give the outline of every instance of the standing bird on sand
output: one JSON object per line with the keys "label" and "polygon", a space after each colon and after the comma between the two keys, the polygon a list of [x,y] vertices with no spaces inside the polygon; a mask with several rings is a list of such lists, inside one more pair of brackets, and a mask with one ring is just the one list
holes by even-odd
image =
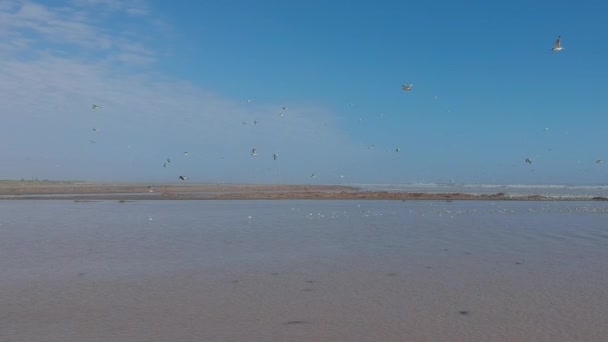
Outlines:
{"label": "standing bird on sand", "polygon": [[553,52],[559,52],[564,50],[565,48],[561,46],[561,36],[558,36],[558,37],[555,43],[554,42],[554,47],[552,49]]}
{"label": "standing bird on sand", "polygon": [[410,85],[402,85],[402,90],[405,91],[411,91],[413,87],[413,84],[408,84]]}

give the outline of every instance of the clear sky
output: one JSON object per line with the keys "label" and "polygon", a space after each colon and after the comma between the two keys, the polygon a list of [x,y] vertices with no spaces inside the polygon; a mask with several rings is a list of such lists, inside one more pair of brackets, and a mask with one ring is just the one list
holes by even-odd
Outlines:
{"label": "clear sky", "polygon": [[[608,44],[604,44],[608,30],[607,1],[429,1],[232,1],[96,0],[40,1],[0,0],[0,179],[69,179],[107,181],[175,182],[183,174],[192,182],[334,183],[338,184],[436,182],[514,184],[608,184],[608,167]],[[559,34],[565,50],[556,54],[550,50]],[[402,91],[401,84],[414,84],[411,92]]]}

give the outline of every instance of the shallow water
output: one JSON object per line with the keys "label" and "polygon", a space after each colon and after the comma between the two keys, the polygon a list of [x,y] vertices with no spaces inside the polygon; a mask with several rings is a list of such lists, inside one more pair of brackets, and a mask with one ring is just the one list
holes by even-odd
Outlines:
{"label": "shallow water", "polygon": [[604,341],[608,331],[604,318],[608,316],[608,202],[376,201],[139,201],[123,203],[115,202],[25,201],[0,201],[0,341],[432,341],[510,340],[523,341]]}

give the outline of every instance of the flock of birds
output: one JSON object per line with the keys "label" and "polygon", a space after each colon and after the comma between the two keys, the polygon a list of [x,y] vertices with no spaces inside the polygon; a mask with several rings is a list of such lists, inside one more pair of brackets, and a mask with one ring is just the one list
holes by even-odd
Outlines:
{"label": "flock of birds", "polygon": [[[560,52],[566,49],[561,45],[561,36],[558,36],[556,40],[552,49],[550,49],[554,52]],[[408,92],[412,91],[414,85],[410,83],[411,84],[402,84],[402,91]],[[288,107],[282,106],[278,117],[284,117]],[[162,164],[164,168],[170,167],[171,163],[171,158],[167,158],[163,164]],[[257,149],[253,148],[250,154],[253,157],[258,156]],[[184,181],[189,179],[189,176],[180,175],[177,179]],[[96,104],[92,104],[92,110],[97,110],[101,109],[101,106]],[[524,160],[528,165],[533,163],[532,159],[528,157]],[[278,160],[279,154],[274,152],[272,155],[273,160]],[[100,133],[100,128],[93,128],[93,133]],[[596,160],[596,164],[602,164],[603,160],[601,159]],[[375,145],[370,145],[367,149],[373,150],[375,147]],[[91,144],[95,144],[96,140],[94,138],[90,140]],[[309,178],[315,178],[317,174],[312,173]],[[400,148],[396,147],[394,151],[396,152],[400,152]],[[254,119],[253,124],[257,126],[258,121]],[[190,152],[183,152],[184,156],[188,156]],[[246,102],[250,103],[253,101],[249,98]],[[243,121],[241,125],[247,125],[247,122]],[[340,175],[341,178],[344,178],[344,175]],[[439,97],[435,96],[434,98],[436,99]],[[546,127],[545,130],[549,130]],[[363,119],[359,119],[360,121]]]}

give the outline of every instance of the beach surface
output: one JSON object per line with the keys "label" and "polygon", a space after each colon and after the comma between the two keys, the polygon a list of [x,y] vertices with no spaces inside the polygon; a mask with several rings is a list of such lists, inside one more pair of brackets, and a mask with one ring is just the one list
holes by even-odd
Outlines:
{"label": "beach surface", "polygon": [[608,260],[607,203],[562,201],[433,201],[325,200],[137,201],[121,203],[117,201],[21,200],[0,203],[0,341],[22,342],[221,341],[571,341],[604,341],[608,333]]}
{"label": "beach surface", "polygon": [[[0,199],[55,199],[88,200],[104,199],[109,200],[210,200],[233,199],[367,199],[390,200],[556,200],[565,198],[546,196],[538,193],[526,194],[509,194],[504,192],[486,193],[465,192],[456,190],[439,192],[397,190],[393,191],[365,189],[357,186],[339,185],[282,185],[260,184],[200,184],[186,183],[164,184],[113,183],[22,181],[0,181]],[[578,198],[568,197],[567,200],[583,199],[608,200],[600,195],[590,198]]]}

